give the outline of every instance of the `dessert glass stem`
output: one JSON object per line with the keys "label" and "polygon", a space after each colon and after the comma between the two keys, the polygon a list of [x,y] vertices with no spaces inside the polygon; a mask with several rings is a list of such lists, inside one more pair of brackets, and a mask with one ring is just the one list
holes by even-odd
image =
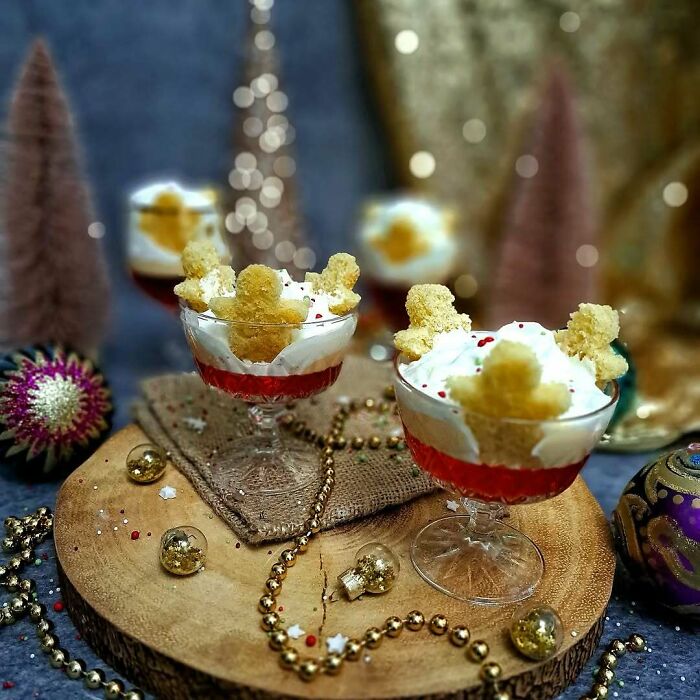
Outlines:
{"label": "dessert glass stem", "polygon": [[281,451],[283,448],[278,421],[285,408],[282,404],[250,404],[248,408],[248,416],[253,430],[253,434],[257,441],[257,448],[260,453],[273,453]]}
{"label": "dessert glass stem", "polygon": [[314,449],[305,442],[281,435],[279,427],[279,417],[285,410],[284,403],[261,403],[248,405],[248,416],[252,432],[237,439],[227,451],[220,453],[220,459],[212,464],[212,471],[225,476],[232,499],[241,499],[249,495],[286,493],[307,486],[318,478]]}

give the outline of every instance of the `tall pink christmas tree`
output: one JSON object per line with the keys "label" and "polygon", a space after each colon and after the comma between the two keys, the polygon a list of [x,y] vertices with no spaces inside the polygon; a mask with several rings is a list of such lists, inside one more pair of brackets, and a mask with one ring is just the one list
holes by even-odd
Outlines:
{"label": "tall pink christmas tree", "polygon": [[562,327],[579,302],[594,300],[596,290],[596,231],[582,131],[576,112],[568,74],[558,65],[550,71],[526,142],[515,163],[515,180],[507,204],[495,266],[487,316],[488,327],[495,327],[513,320],[535,320],[550,328]]}
{"label": "tall pink christmas tree", "polygon": [[293,277],[303,277],[304,271],[314,266],[315,256],[308,246],[300,213],[295,178],[296,165],[290,145],[295,137],[295,131],[286,114],[288,99],[280,83],[276,38],[270,27],[270,10],[251,3],[243,82],[233,93],[234,102],[238,108],[238,118],[234,135],[235,156],[233,169],[229,172],[229,190],[226,227],[233,235],[234,264],[237,268],[249,263],[261,263],[277,268],[285,266]]}
{"label": "tall pink christmas tree", "polygon": [[81,176],[72,131],[72,117],[47,48],[40,39],[31,48],[12,98],[9,114],[6,176],[2,194],[2,295],[0,299],[0,344],[7,349],[38,342],[61,342],[89,354],[96,351],[106,326],[108,307],[108,281],[100,241],[88,229],[94,219],[86,184]]}

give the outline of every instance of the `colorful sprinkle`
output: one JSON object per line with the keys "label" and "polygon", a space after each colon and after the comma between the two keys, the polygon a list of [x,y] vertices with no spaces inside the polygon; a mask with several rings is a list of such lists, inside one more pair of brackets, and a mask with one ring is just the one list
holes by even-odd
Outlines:
{"label": "colorful sprinkle", "polygon": [[315,635],[311,634],[309,634],[305,639],[305,643],[307,647],[314,647],[317,643],[317,639]]}
{"label": "colorful sprinkle", "polygon": [[485,346],[487,344],[494,341],[496,339],[495,338],[491,336],[487,336],[487,337],[480,339],[477,344],[480,348]]}
{"label": "colorful sprinkle", "polygon": [[138,540],[140,536],[140,532],[137,530],[135,530],[131,532],[131,540]]}
{"label": "colorful sprinkle", "polygon": [[440,391],[438,391],[438,396],[442,398],[445,398],[446,396],[446,392],[442,390]]}
{"label": "colorful sprinkle", "polygon": [[53,606],[53,610],[58,613],[59,613],[63,612],[64,608],[64,604],[60,601],[56,601]]}

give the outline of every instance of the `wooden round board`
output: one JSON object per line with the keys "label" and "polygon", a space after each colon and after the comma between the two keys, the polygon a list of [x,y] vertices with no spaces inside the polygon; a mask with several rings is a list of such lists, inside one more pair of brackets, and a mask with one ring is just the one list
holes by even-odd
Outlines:
{"label": "wooden round board", "polygon": [[[146,440],[139,428],[131,426],[117,434],[66,480],[57,498],[55,536],[65,603],[81,634],[108,662],[140,686],[166,698],[283,697],[328,698],[481,698],[477,665],[466,660],[464,651],[425,631],[387,640],[364,661],[347,664],[338,677],[321,677],[309,685],[277,666],[277,655],[268,649],[256,607],[268,569],[284,546],[280,543],[251,547],[241,543],[197,495],[186,479],[171,465],[159,483],[138,486],[127,479],[124,464],[129,449]],[[429,587],[414,571],[408,555],[411,538],[424,523],[445,513],[445,494],[437,494],[321,534],[288,574],[280,600],[286,625],[299,624],[325,647],[325,639],[339,632],[354,637],[371,625],[381,625],[388,616],[418,608],[428,616],[441,611],[452,621],[467,624],[475,638],[485,638],[504,671],[504,684],[515,698],[552,698],[572,681],[593,653],[602,632],[604,611],[610,597],[615,559],[606,518],[580,478],[566,493],[545,503],[512,508],[511,520],[540,546],[546,563],[544,578],[531,601],[544,601],[559,611],[567,632],[559,655],[543,663],[529,662],[516,654],[508,641],[508,623],[517,605],[481,608],[452,599]],[[365,596],[353,603],[325,599],[335,588],[336,575],[353,563],[356,549],[370,541],[382,541],[402,557],[402,570],[394,590],[383,596]],[[159,538],[167,528],[185,524],[195,525],[208,536],[209,550],[206,570],[186,579],[169,576],[158,564]],[[177,488],[177,498],[165,501],[157,495],[165,484]],[[134,530],[141,532],[137,540],[130,539]]]}

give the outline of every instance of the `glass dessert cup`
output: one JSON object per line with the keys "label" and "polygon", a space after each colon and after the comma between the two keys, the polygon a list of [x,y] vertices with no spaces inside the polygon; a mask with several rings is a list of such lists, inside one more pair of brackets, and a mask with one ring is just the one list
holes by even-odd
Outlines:
{"label": "glass dessert cup", "polygon": [[[532,503],[558,496],[572,484],[606,429],[618,399],[618,384],[612,381],[604,390],[610,401],[597,410],[578,416],[544,421],[498,418],[463,412],[461,408],[422,391],[407,381],[401,373],[402,362],[400,357],[395,360],[395,392],[407,444],[416,464],[452,493],[465,509],[466,514],[443,517],[428,524],[416,535],[411,548],[411,559],[419,575],[435,588],[457,599],[485,605],[505,604],[525,599],[534,592],[543,575],[544,561],[540,550],[526,535],[504,522],[508,505]],[[481,436],[483,445],[477,448],[476,436]]]}
{"label": "glass dessert cup", "polygon": [[[181,302],[181,317],[185,332],[196,366],[204,383],[248,404],[249,432],[230,443],[230,448],[218,453],[218,461],[212,464],[212,472],[225,476],[234,497],[243,497],[248,494],[282,494],[302,488],[318,478],[317,458],[314,450],[308,443],[280,434],[279,419],[288,403],[320,393],[335,383],[357,322],[356,311],[343,316],[305,322],[297,325],[253,323],[218,319],[207,313],[197,313]],[[228,339],[231,332],[249,337],[269,335],[272,340],[278,333],[289,333],[298,337],[280,352],[271,363],[256,363],[238,360],[229,348]]]}

